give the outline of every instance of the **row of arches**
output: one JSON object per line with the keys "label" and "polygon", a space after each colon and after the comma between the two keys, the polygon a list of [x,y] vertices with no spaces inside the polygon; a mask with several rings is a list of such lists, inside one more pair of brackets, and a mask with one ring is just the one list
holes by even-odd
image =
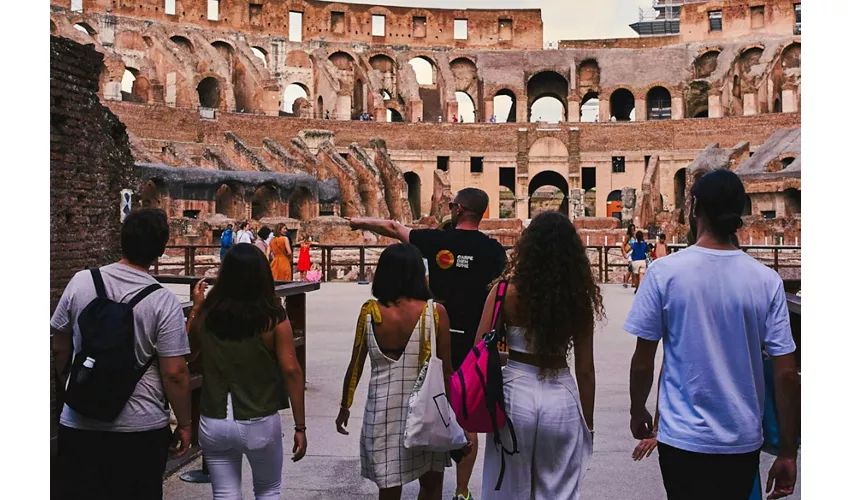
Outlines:
{"label": "row of arches", "polygon": [[[255,220],[260,220],[267,217],[287,216],[291,218],[303,221],[311,220],[316,214],[315,200],[310,190],[304,186],[295,187],[285,200],[277,186],[270,184],[264,184],[254,189],[249,200],[245,195],[246,191],[244,187],[237,184],[223,183],[216,189],[209,211],[213,214],[220,214],[233,219],[249,218]],[[147,181],[140,189],[140,200],[143,208],[160,208],[169,211],[167,184],[161,179],[155,178]],[[177,217],[185,214],[169,214],[169,217]],[[250,202],[250,208],[246,207],[246,202]]]}

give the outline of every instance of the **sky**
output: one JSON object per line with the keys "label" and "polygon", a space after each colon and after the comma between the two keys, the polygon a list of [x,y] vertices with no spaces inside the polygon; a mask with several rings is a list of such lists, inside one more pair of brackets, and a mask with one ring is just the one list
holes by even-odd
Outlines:
{"label": "sky", "polygon": [[466,9],[541,9],[544,27],[544,41],[554,41],[568,39],[587,39],[632,37],[636,35],[628,25],[638,20],[638,7],[649,9],[652,4],[652,0],[345,0],[350,3],[431,8]]}

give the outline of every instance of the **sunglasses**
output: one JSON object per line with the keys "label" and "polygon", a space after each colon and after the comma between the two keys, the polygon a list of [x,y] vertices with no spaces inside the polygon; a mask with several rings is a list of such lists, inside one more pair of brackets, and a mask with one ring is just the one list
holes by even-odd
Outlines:
{"label": "sunglasses", "polygon": [[450,209],[450,210],[455,208],[458,207],[466,209],[462,205],[454,202],[450,202],[448,205]]}

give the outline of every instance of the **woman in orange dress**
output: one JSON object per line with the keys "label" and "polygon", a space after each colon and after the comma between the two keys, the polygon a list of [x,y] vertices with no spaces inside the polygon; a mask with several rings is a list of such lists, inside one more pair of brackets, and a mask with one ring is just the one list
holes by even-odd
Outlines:
{"label": "woman in orange dress", "polygon": [[271,262],[271,269],[275,281],[292,281],[292,265],[291,260],[292,256],[292,252],[288,237],[286,235],[287,228],[285,224],[281,224],[275,232],[276,237],[271,240],[270,249],[274,256]]}

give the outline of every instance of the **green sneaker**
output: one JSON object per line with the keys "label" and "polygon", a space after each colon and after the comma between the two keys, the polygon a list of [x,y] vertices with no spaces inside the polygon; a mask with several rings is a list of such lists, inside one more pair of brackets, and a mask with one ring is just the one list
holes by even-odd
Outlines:
{"label": "green sneaker", "polygon": [[466,496],[460,494],[456,492],[455,493],[453,497],[453,500],[474,500],[474,498],[471,493],[471,489],[468,489],[467,494]]}

